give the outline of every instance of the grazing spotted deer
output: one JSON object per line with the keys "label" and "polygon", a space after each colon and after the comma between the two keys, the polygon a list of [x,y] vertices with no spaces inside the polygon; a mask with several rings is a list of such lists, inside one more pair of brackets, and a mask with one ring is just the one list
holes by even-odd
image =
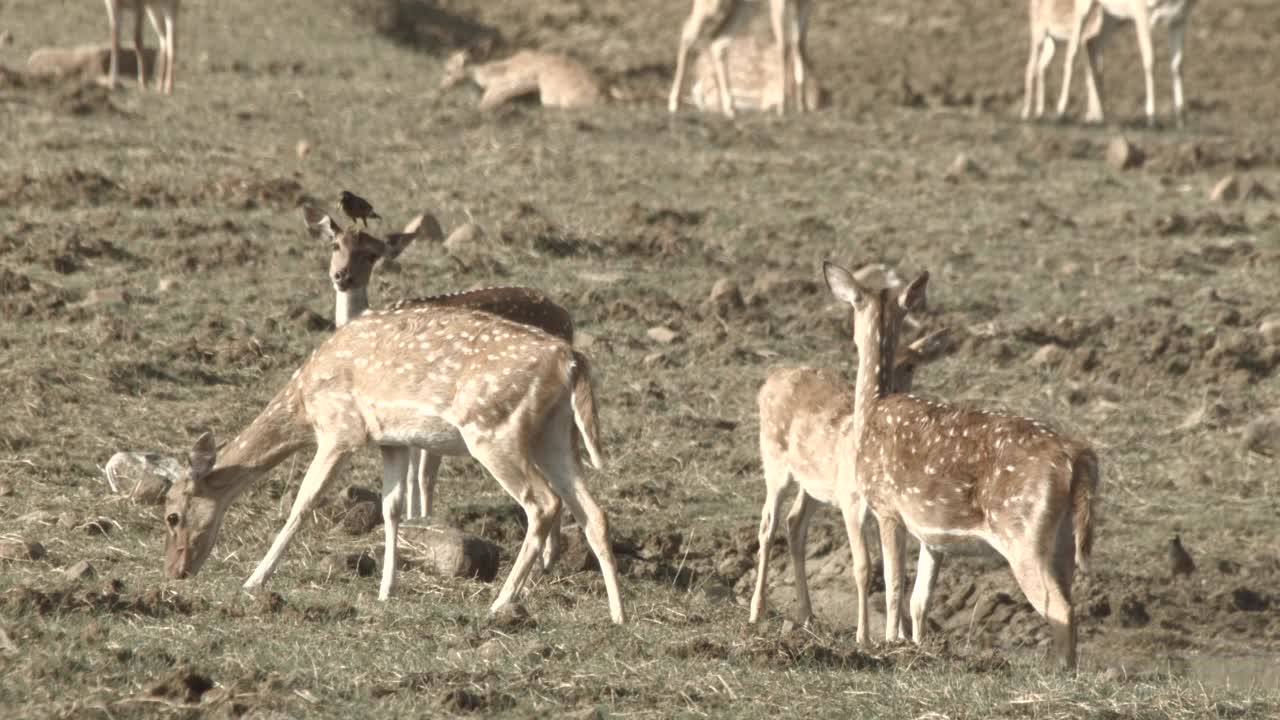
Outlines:
{"label": "grazing spotted deer", "polygon": [[[836,493],[842,456],[839,438],[852,420],[854,389],[835,371],[796,366],[771,372],[758,395],[760,426],[760,447],[766,490],[760,526],[756,584],[751,603],[749,622],[756,623],[765,611],[769,547],[781,508],[782,493],[794,483],[798,485],[797,495],[787,519],[786,533],[794,577],[799,622],[808,623],[812,617],[805,565],[805,546],[809,522],[819,504],[836,504],[846,515],[859,512],[855,497],[838,503]],[[904,392],[911,390],[916,367],[934,360],[946,347],[948,332],[944,329],[930,334],[901,349],[894,363],[894,390]],[[857,641],[864,644],[867,640],[865,595],[859,595]],[[849,538],[852,546],[863,543],[860,520],[846,527],[859,530]],[[852,554],[856,563],[863,555],[856,550]]]}
{"label": "grazing spotted deer", "polygon": [[[894,641],[900,632],[903,549],[907,530],[920,541],[921,549],[911,607],[914,640],[921,640],[929,599],[939,568],[938,546],[975,539],[984,541],[1007,558],[1017,581],[1036,611],[1049,621],[1059,661],[1070,669],[1076,666],[1076,630],[1070,596],[1075,565],[1087,566],[1093,538],[1092,504],[1098,485],[1098,458],[1087,445],[1060,435],[1033,419],[962,409],[893,392],[893,360],[904,315],[921,301],[928,278],[925,273],[902,290],[868,291],[846,270],[826,262],[823,275],[834,296],[854,307],[858,369],[852,422],[840,440],[845,458],[837,485],[837,500],[849,503],[852,496],[861,496],[862,515],[869,508],[879,522],[886,583],[886,638]],[[867,567],[866,546],[859,547],[864,559],[855,562],[855,573]],[[858,577],[859,595],[867,581]]]}
{"label": "grazing spotted deer", "polygon": [[601,465],[596,408],[587,359],[564,341],[535,328],[467,308],[426,304],[398,309],[364,312],[328,337],[249,426],[219,450],[208,432],[196,442],[186,474],[170,489],[166,505],[166,573],[176,579],[196,574],[208,558],[231,503],[255,480],[306,445],[317,446],[286,523],[244,587],[259,588],[272,574],[305,515],[353,453],[370,443],[380,446],[383,456],[384,572],[378,599],[387,600],[395,585],[398,514],[412,447],[443,455],[474,456],[523,507],[529,521],[526,534],[510,573],[490,610],[507,607],[522,587],[564,501],[580,524],[603,572],[613,622],[625,621],[606,517],[587,491],[575,442],[575,425],[596,468]]}
{"label": "grazing spotted deer", "polygon": [[[377,261],[394,259],[418,237],[439,243],[444,235],[437,220],[430,214],[419,215],[408,224],[402,233],[391,234],[384,241],[354,228],[345,231],[324,211],[311,206],[303,206],[303,217],[309,231],[313,236],[331,243],[332,251],[328,272],[335,291],[335,326],[340,327],[369,309],[368,288]],[[539,290],[523,287],[498,287],[397,301],[390,306],[392,310],[408,308],[423,304],[462,307],[483,311],[523,324],[542,329],[572,345],[574,329],[570,313]],[[410,463],[406,478],[405,514],[408,519],[426,518],[432,514],[435,487],[442,459],[440,455],[414,449],[410,454]],[[556,515],[549,541],[543,548],[543,567],[549,567],[561,551],[560,532],[560,515]]]}
{"label": "grazing spotted deer", "polygon": [[[1042,118],[1045,108],[1045,75],[1055,53],[1056,42],[1070,40],[1074,25],[1074,0],[1029,0],[1030,51],[1024,79],[1024,102],[1021,114],[1022,119],[1030,119],[1034,108],[1034,117]],[[1087,122],[1102,122],[1102,114],[1098,73],[1100,69],[1103,39],[1102,34],[1106,14],[1096,7],[1087,18],[1082,38],[1086,48],[1086,83],[1088,104],[1085,118]]]}
{"label": "grazing spotted deer", "polygon": [[172,93],[176,58],[176,29],[179,0],[105,0],[111,36],[111,48],[108,75],[109,86],[115,88],[117,84],[120,44],[120,34],[119,19],[122,11],[128,10],[133,12],[133,39],[137,68],[139,88],[146,88],[145,56],[142,35],[142,15],[144,10],[159,39],[160,50],[157,56],[160,67],[155,70],[156,88],[166,94]]}
{"label": "grazing spotted deer", "polygon": [[583,64],[565,55],[529,50],[519,51],[507,59],[479,64],[473,63],[468,51],[463,50],[455,53],[447,60],[440,86],[443,91],[452,88],[469,78],[484,91],[478,106],[480,110],[488,110],[519,97],[538,92],[542,107],[578,108],[595,106],[604,103],[606,97],[598,80]]}
{"label": "grazing spotted deer", "polygon": [[[1195,0],[1073,0],[1073,13],[1057,110],[1058,117],[1064,115],[1068,101],[1073,65],[1094,5],[1099,5],[1101,13],[1105,15],[1097,42],[1101,43],[1107,33],[1108,19],[1133,20],[1143,67],[1145,90],[1145,112],[1149,126],[1155,124],[1155,96],[1153,72],[1154,58],[1152,35],[1157,26],[1164,25],[1168,28],[1175,122],[1180,128],[1184,122],[1184,103],[1182,75],[1181,71],[1186,27]],[[1101,121],[1100,107],[1097,120]]]}
{"label": "grazing spotted deer", "polygon": [[[692,8],[682,27],[676,61],[676,67],[668,103],[669,112],[675,113],[685,92],[684,87],[689,53],[703,35],[704,27],[715,18],[721,18],[709,34],[711,40],[707,49],[720,96],[719,107],[728,118],[735,115],[734,97],[726,62],[726,55],[735,38],[750,34],[753,22],[766,0],[693,0]],[[811,0],[767,0],[770,27],[774,41],[770,48],[774,54],[773,70],[768,75],[776,84],[769,97],[781,99],[776,106],[777,114],[785,114],[789,107],[805,109],[803,91],[806,85],[804,51]],[[788,69],[794,82],[788,84]]]}
{"label": "grazing spotted deer", "polygon": [[[777,77],[777,67],[771,56],[773,46],[756,35],[739,35],[729,37],[723,61],[729,89],[730,107],[734,110],[766,112],[776,110],[781,106],[782,97],[777,94],[780,83]],[[708,48],[696,54],[692,67],[692,81],[686,101],[703,112],[724,112],[723,97],[713,54]],[[800,93],[802,111],[814,111],[820,107],[822,100],[820,81],[811,68],[807,68]]]}

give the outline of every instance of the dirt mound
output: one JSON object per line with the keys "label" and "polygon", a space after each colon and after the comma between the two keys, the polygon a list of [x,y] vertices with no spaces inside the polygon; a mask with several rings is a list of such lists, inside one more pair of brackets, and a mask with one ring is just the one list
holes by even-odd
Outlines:
{"label": "dirt mound", "polygon": [[152,697],[163,698],[183,703],[198,704],[205,693],[214,688],[214,681],[209,677],[190,668],[180,668],[147,688],[147,694]]}
{"label": "dirt mound", "polygon": [[262,177],[252,175],[225,177],[211,181],[202,187],[193,188],[189,199],[196,204],[215,204],[229,209],[248,210],[263,208],[279,211],[292,210],[306,203],[317,204],[317,200],[306,192],[302,184],[293,178],[279,177]]}
{"label": "dirt mound", "polygon": [[42,616],[56,616],[78,612],[121,614],[133,614],[156,618],[174,615],[191,615],[206,609],[205,601],[186,598],[175,592],[157,589],[151,589],[125,594],[123,580],[110,579],[87,591],[78,583],[46,590],[23,584],[0,594],[0,608],[12,615],[34,614]]}
{"label": "dirt mound", "polygon": [[119,183],[102,173],[92,169],[69,168],[36,178],[25,174],[10,174],[0,179],[0,207],[37,205],[57,209],[88,205],[95,206],[119,202],[125,195]]}

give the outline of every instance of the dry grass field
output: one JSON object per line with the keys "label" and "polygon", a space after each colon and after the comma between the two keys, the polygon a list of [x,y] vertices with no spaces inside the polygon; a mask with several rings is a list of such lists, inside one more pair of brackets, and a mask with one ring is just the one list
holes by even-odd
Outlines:
{"label": "dry grass field", "polygon": [[[105,41],[103,3],[8,0],[0,14],[0,234],[0,712],[5,718],[178,716],[335,717],[490,715],[536,717],[1265,718],[1280,715],[1280,476],[1263,421],[1280,411],[1280,336],[1267,319],[1280,319],[1280,87],[1276,83],[1280,6],[1271,0],[1200,3],[1191,18],[1186,65],[1189,127],[1146,129],[1132,30],[1116,32],[1106,59],[1108,126],[1018,121],[1026,47],[1025,1],[817,2],[809,47],[832,104],[811,115],[722,117],[664,110],[684,0],[183,2],[176,87],[172,97],[27,75],[24,61],[36,47]],[[379,604],[376,577],[351,572],[333,555],[380,554],[381,530],[352,534],[332,503],[303,528],[265,594],[240,589],[283,521],[282,503],[299,484],[310,453],[292,457],[240,498],[204,571],[182,582],[164,578],[162,511],[107,492],[101,468],[117,450],[150,450],[181,458],[205,429],[229,439],[252,419],[332,328],[327,249],[304,232],[299,203],[334,205],[342,188],[372,199],[388,232],[427,209],[448,229],[474,219],[485,237],[451,250],[419,243],[375,276],[372,303],[499,283],[539,286],[572,310],[593,368],[610,462],[588,480],[611,519],[630,622],[611,626],[600,579],[577,545],[521,599],[529,617],[487,618],[496,583],[434,576],[410,558],[397,597]],[[808,547],[818,626],[792,627],[790,570],[780,532],[773,553],[770,620],[746,624],[761,498],[755,394],[770,368],[803,363],[853,371],[848,315],[821,286],[823,258],[854,265],[874,261],[933,274],[923,329],[952,328],[955,345],[915,379],[921,394],[1045,418],[1098,448],[1103,476],[1092,572],[1075,580],[1082,670],[1070,677],[1048,667],[1048,633],[997,556],[962,552],[944,564],[926,645],[856,645],[847,544],[836,512],[819,512]],[[623,99],[599,110],[549,111],[527,102],[479,113],[474,90],[436,91],[444,58],[462,46],[567,50],[598,71]],[[475,462],[448,459],[440,485],[439,520],[498,543],[504,576],[524,530],[523,514]],[[1171,578],[1166,545],[1178,532],[1199,566],[1190,577]],[[1144,163],[1121,171],[1106,162],[1108,144],[1121,135],[1143,152]],[[354,461],[340,485],[380,486],[376,451]],[[1170,108],[1164,38],[1156,37],[1160,116]],[[743,302],[708,300],[719,279],[736,283]],[[1215,202],[1210,188],[1234,174],[1240,197]],[[94,575],[71,580],[63,571],[85,559]]]}

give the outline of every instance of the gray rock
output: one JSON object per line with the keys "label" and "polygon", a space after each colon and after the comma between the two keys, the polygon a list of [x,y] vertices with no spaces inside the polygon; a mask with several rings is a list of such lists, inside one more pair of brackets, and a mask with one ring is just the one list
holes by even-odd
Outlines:
{"label": "gray rock", "polygon": [[103,471],[112,493],[127,493],[132,501],[141,505],[155,505],[162,504],[168,489],[183,474],[183,467],[177,460],[152,453],[132,452],[117,452],[107,463]]}
{"label": "gray rock", "polygon": [[419,562],[430,571],[440,576],[449,577],[475,578],[487,582],[493,581],[498,572],[499,554],[497,546],[488,540],[448,527],[403,525],[400,529],[399,541],[401,554],[408,559]]}

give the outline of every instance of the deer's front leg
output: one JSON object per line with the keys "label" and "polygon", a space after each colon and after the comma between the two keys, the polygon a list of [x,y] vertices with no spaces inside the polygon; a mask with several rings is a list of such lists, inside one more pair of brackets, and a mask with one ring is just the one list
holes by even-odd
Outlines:
{"label": "deer's front leg", "polygon": [[269,550],[243,587],[250,590],[258,588],[273,574],[293,536],[300,527],[304,514],[312,508],[316,500],[330,483],[350,451],[340,449],[332,443],[326,443],[322,441],[300,487],[285,525],[278,534]]}
{"label": "deer's front leg", "polygon": [[1087,21],[1089,12],[1095,0],[1076,0],[1074,16],[1072,20],[1071,32],[1064,60],[1063,79],[1057,109],[1057,116],[1060,118],[1064,116],[1069,97],[1073,68],[1082,38],[1084,26]]}
{"label": "deer's front leg", "polygon": [[689,51],[700,35],[702,26],[706,18],[700,11],[699,5],[695,2],[694,8],[682,27],[676,61],[675,73],[669,94],[668,107],[669,113],[674,113],[678,111],[681,95],[682,95]]}
{"label": "deer's front leg", "polygon": [[111,48],[109,57],[108,86],[112,89],[116,89],[118,82],[118,70],[120,47],[120,37],[118,21],[118,11],[117,0],[106,0],[106,4],[111,40]]}
{"label": "deer's front leg", "polygon": [[142,28],[142,19],[143,13],[140,7],[134,10],[133,17],[133,41],[138,82],[139,89],[146,89],[146,68]]}
{"label": "deer's front leg", "polygon": [[912,640],[919,645],[923,638],[925,618],[940,567],[942,556],[934,551],[925,543],[921,542],[915,582],[910,601],[910,607],[912,626]]}
{"label": "deer's front leg", "polygon": [[859,498],[854,498],[841,507],[852,556],[852,569],[857,599],[858,618],[857,622],[856,641],[860,644],[866,644],[868,640],[868,603],[870,576],[870,559],[862,529],[868,512],[866,503]]}

